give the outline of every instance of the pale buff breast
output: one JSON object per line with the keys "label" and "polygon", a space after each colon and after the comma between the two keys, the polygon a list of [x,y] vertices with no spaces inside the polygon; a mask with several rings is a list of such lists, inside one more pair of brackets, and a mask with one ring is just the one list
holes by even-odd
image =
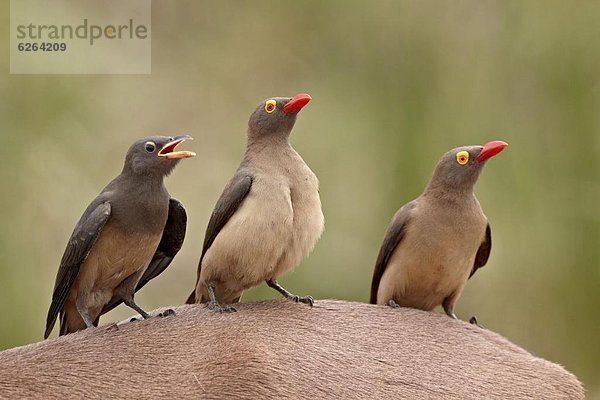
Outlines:
{"label": "pale buff breast", "polygon": [[293,213],[293,225],[292,234],[290,241],[287,245],[274,273],[270,278],[276,279],[283,274],[295,268],[313,249],[320,237],[324,229],[324,216],[322,212],[319,191],[319,184],[316,176],[302,160],[302,164],[297,169],[297,173],[290,176],[291,198]]}
{"label": "pale buff breast", "polygon": [[82,265],[69,295],[71,301],[81,296],[85,297],[91,316],[99,313],[103,306],[111,299],[114,290],[129,276],[146,269],[153,256],[160,241],[161,233],[125,233],[109,221],[105,226],[85,261]]}
{"label": "pale buff breast", "polygon": [[208,299],[207,286],[210,282],[218,283],[216,290],[217,301],[228,304],[239,298],[243,290],[256,286],[268,279],[274,279],[297,266],[304,257],[311,251],[323,230],[324,220],[318,190],[318,180],[302,159],[290,146],[273,152],[268,151],[255,157],[251,166],[253,178],[252,188],[242,204],[218,235],[211,247],[207,251],[202,262],[199,286],[203,299]]}
{"label": "pale buff breast", "polygon": [[464,213],[454,211],[450,214],[446,214],[442,211],[417,207],[402,241],[392,254],[381,280],[377,297],[378,303],[383,304],[393,298],[399,305],[429,310],[441,304],[445,298],[453,294],[460,294],[472,269],[476,253],[484,237],[486,224],[485,216],[479,211],[468,210]]}
{"label": "pale buff breast", "polygon": [[[291,202],[289,186],[284,179],[260,174],[256,174],[250,191],[239,208],[219,233],[212,245],[207,251],[202,262],[200,280],[205,286],[214,281],[225,285],[217,286],[217,297],[226,302],[223,298],[259,284],[271,275],[283,253],[290,242],[293,232],[293,221],[294,217]],[[229,293],[220,295],[220,291]]]}

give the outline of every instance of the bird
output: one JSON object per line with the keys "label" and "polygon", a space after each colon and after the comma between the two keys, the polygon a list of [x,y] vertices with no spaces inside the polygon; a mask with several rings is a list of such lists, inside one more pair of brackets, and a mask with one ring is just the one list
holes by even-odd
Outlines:
{"label": "bird", "polygon": [[487,160],[504,150],[508,143],[501,141],[492,141],[482,146],[466,146],[455,148],[445,153],[438,162],[431,178],[424,191],[419,197],[403,206],[397,211],[388,227],[375,264],[370,293],[370,303],[398,307],[408,307],[430,311],[441,304],[447,316],[456,319],[454,307],[468,279],[488,262],[492,244],[490,225],[474,193],[474,186]]}
{"label": "bird", "polygon": [[[105,187],[86,209],[76,225],[63,254],[57,274],[51,302],[48,312],[44,339],[48,338],[60,313],[60,336],[98,325],[100,316],[123,302],[135,310],[145,319],[151,316],[134,302],[134,293],[166,269],[182,246],[185,235],[187,217],[183,205],[169,194],[162,179],[170,174],[181,159],[195,156],[195,152],[175,150],[181,143],[192,138],[187,135],[173,137],[161,136],[146,137],[133,143],[127,152],[122,172]],[[167,310],[163,315],[173,314],[172,310]]]}
{"label": "bird", "polygon": [[198,270],[195,288],[186,303],[208,303],[208,308],[216,312],[233,312],[237,310],[231,304],[238,302],[244,290],[257,286],[264,281],[272,288],[291,300],[312,305],[314,301],[311,296],[300,297],[289,292],[276,281],[280,276],[293,269],[310,253],[323,232],[324,222],[319,193],[319,183],[316,176],[290,144],[289,137],[299,112],[312,99],[308,94],[302,93],[291,98],[281,97],[270,98],[262,102],[251,115],[248,122],[246,151],[239,167],[224,189],[215,206],[206,229]]}

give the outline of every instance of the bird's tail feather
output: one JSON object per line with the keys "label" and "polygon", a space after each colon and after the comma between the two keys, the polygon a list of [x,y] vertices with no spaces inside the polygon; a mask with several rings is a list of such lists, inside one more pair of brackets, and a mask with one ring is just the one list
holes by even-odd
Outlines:
{"label": "bird's tail feather", "polygon": [[[86,325],[83,319],[77,310],[67,309],[62,310],[60,314],[60,327],[59,336],[62,336],[71,333],[86,329]],[[98,316],[93,323],[94,326],[98,326],[99,320]]]}
{"label": "bird's tail feather", "polygon": [[377,291],[371,291],[370,298],[370,304],[377,304]]}
{"label": "bird's tail feather", "polygon": [[60,313],[60,325],[59,336],[62,336],[67,334],[70,333],[68,328],[68,324],[65,310]]}

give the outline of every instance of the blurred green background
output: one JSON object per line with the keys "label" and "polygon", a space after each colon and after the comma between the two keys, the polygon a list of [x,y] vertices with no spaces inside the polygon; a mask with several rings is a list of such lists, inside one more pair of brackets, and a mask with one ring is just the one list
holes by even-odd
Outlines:
{"label": "blurred green background", "polygon": [[[462,320],[476,313],[482,324],[540,356],[565,365],[585,383],[591,397],[600,398],[600,178],[600,2],[585,1],[322,1],[153,1],[151,76],[83,75],[79,76],[9,75],[8,57],[2,58],[0,122],[1,189],[0,262],[0,350],[41,340],[57,267],[69,235],[87,204],[121,169],[125,150],[136,138],[156,134],[190,133],[197,139],[185,146],[199,153],[197,158],[183,161],[166,183],[171,193],[187,206],[189,222],[185,245],[169,269],[136,296],[144,308],[181,304],[193,287],[204,230],[215,201],[242,157],[248,115],[266,97],[309,92],[314,98],[300,116],[290,140],[320,179],[326,231],[311,256],[281,281],[291,291],[316,297],[367,301],[374,262],[388,221],[398,208],[421,193],[439,156],[452,147],[500,139],[511,143],[508,149],[488,163],[475,190],[492,226],[494,245],[489,264],[470,281],[456,308]],[[245,293],[244,301],[277,296],[265,286]],[[120,320],[133,313],[123,305],[101,319],[103,323]],[[1,32],[8,47],[9,2],[3,2]]]}

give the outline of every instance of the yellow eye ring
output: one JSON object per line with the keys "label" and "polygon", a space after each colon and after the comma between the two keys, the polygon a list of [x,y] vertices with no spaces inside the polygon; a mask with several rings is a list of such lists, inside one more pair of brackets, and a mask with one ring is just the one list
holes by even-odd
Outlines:
{"label": "yellow eye ring", "polygon": [[458,164],[463,165],[467,164],[469,160],[469,153],[466,151],[461,151],[456,154],[456,159]]}
{"label": "yellow eye ring", "polygon": [[265,104],[265,110],[267,113],[271,113],[275,111],[276,107],[276,101],[274,100],[267,100]]}

